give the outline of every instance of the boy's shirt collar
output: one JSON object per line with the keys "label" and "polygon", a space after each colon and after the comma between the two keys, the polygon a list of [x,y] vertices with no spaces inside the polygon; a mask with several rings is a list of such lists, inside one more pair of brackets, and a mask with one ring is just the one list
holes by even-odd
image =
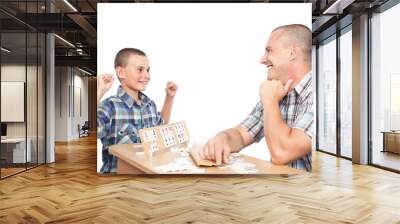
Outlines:
{"label": "boy's shirt collar", "polygon": [[[121,86],[118,87],[117,96],[130,108],[134,105],[135,101],[134,100]],[[140,91],[138,93],[140,101],[141,99],[141,104],[136,103],[136,105],[141,106],[146,106],[149,102],[150,104],[150,98],[145,95],[145,94]]]}

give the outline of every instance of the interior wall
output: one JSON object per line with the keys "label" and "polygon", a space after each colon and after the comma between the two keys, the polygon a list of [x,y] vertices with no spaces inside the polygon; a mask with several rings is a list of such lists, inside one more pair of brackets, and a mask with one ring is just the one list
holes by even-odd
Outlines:
{"label": "interior wall", "polygon": [[55,70],[55,126],[56,124],[55,131],[55,141],[68,141],[68,128],[67,121],[69,116],[68,105],[69,95],[68,97],[69,89],[69,84],[68,67],[56,67]]}
{"label": "interior wall", "polygon": [[79,138],[78,125],[82,126],[86,120],[88,122],[88,77],[77,69],[72,67],[56,67],[56,71],[55,84],[56,88],[55,95],[55,122],[56,126],[55,141],[67,141]]}
{"label": "interior wall", "polygon": [[[13,64],[7,65],[1,65],[1,81],[17,81],[26,82],[25,78],[26,70],[27,70],[28,74],[36,73],[36,66],[27,66],[27,68],[23,65]],[[25,137],[25,122],[7,122],[7,137]],[[27,98],[27,107],[37,108],[36,99],[36,88],[31,88],[32,86],[36,86],[36,79],[32,79],[28,75]],[[36,113],[27,113],[27,121],[37,120]],[[28,129],[29,128],[33,130],[28,130],[28,133],[32,133],[32,131],[36,131],[36,125],[28,125]],[[7,108],[2,108],[2,110],[7,110]],[[35,128],[35,130],[32,129]]]}
{"label": "interior wall", "polygon": [[72,121],[71,128],[72,126],[71,132],[72,138],[78,138],[78,125],[82,126],[88,119],[88,79],[86,76],[82,76],[82,74],[78,69],[73,68],[73,79],[74,77],[73,84],[73,93],[72,91],[73,96],[71,96],[73,100],[72,118],[71,123]]}
{"label": "interior wall", "polygon": [[92,77],[88,79],[88,119],[90,123],[90,130],[91,132],[95,132],[97,128],[97,79],[96,77]]}
{"label": "interior wall", "polygon": [[[26,118],[25,122],[7,122],[7,138],[25,138],[25,132],[27,138],[30,139],[30,149],[32,158],[31,162],[37,163],[35,162],[43,163],[44,161],[44,150],[44,130],[43,132],[44,124],[40,118],[38,121],[38,114],[42,115],[44,106],[44,101],[43,90],[40,95],[36,90],[43,88],[43,80],[41,76],[42,68],[39,66],[27,66],[19,64],[5,64],[1,66],[1,75],[2,73],[1,81],[8,82],[24,82],[26,86],[26,109]],[[7,111],[7,108],[2,108],[2,110],[6,110],[7,113],[12,113],[12,111]],[[37,85],[39,80],[39,86]],[[35,160],[39,159],[39,161]]]}

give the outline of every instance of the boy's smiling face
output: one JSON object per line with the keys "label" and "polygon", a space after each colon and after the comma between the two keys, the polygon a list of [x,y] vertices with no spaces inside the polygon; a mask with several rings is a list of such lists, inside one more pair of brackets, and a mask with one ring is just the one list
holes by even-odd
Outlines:
{"label": "boy's smiling face", "polygon": [[128,59],[125,67],[117,67],[117,74],[121,80],[121,84],[125,85],[127,87],[131,90],[136,91],[143,91],[146,89],[147,85],[150,80],[150,75],[149,70],[150,72],[149,61],[146,56],[136,55],[131,54]]}

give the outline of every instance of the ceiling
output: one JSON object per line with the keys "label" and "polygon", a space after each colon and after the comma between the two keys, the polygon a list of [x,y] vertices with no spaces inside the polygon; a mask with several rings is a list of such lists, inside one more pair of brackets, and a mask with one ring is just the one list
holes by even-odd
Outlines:
{"label": "ceiling", "polygon": [[[120,1],[110,0],[47,0],[47,7],[45,0],[1,0],[0,5],[0,19],[1,29],[3,33],[2,38],[2,45],[8,44],[7,48],[11,47],[15,49],[15,54],[21,53],[25,53],[25,41],[24,34],[26,27],[29,31],[50,32],[54,32],[59,36],[55,40],[56,65],[63,65],[78,66],[96,74],[97,41],[97,3],[158,2],[183,2],[181,1],[160,1],[138,0],[125,0]],[[330,35],[325,32],[339,20],[345,17],[354,16],[362,12],[378,7],[388,0],[293,0],[289,1],[279,0],[255,0],[253,1],[234,1],[238,2],[271,3],[312,3],[312,21],[313,41],[318,40],[321,36]],[[36,47],[35,43],[30,43],[31,36],[27,41],[29,42],[27,50],[28,53],[33,52]],[[209,1],[189,1],[192,2],[209,2]],[[225,2],[223,1],[211,1],[213,2]]]}

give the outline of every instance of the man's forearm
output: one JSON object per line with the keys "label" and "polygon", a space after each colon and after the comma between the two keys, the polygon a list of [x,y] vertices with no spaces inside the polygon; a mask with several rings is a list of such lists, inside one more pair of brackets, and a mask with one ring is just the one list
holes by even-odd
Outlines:
{"label": "man's forearm", "polygon": [[217,134],[220,135],[225,135],[226,137],[227,142],[229,145],[232,153],[234,152],[238,152],[245,147],[245,144],[243,139],[239,131],[235,128],[229,128],[231,129],[227,129]]}
{"label": "man's forearm", "polygon": [[173,101],[174,97],[166,96],[165,99],[161,112],[161,115],[163,119],[165,124],[168,124],[169,122],[172,110]]}
{"label": "man's forearm", "polygon": [[280,110],[278,102],[271,102],[264,104],[264,114],[263,116],[264,120],[264,132],[265,138],[273,161],[275,159],[281,160],[286,157],[286,153],[287,147],[285,146],[285,142],[289,141],[289,137],[291,129],[284,122],[281,117]]}

